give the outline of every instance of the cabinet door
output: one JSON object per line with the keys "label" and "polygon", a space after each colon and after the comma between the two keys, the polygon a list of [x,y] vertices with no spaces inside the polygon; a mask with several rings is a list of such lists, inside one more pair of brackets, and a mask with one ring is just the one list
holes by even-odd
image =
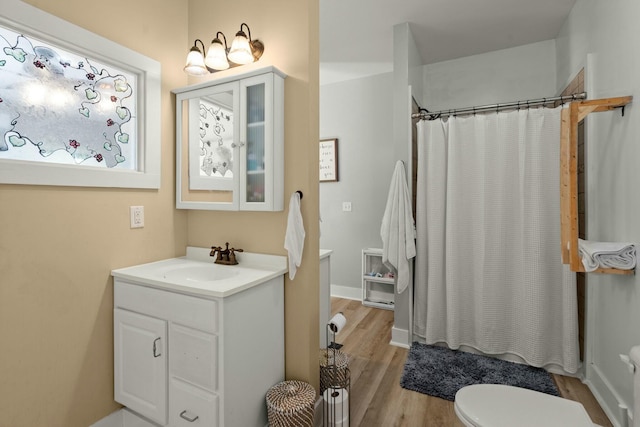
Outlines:
{"label": "cabinet door", "polygon": [[240,126],[238,120],[239,103],[238,82],[217,85],[210,88],[198,97],[189,99],[189,190],[213,190],[237,192],[239,184],[239,163],[237,158]]}
{"label": "cabinet door", "polygon": [[208,86],[179,94],[176,99],[176,207],[183,208],[229,210],[238,210],[239,206],[238,196],[240,179],[239,145],[240,135],[239,110],[239,82],[234,82]]}
{"label": "cabinet door", "polygon": [[282,210],[283,162],[283,84],[282,80],[272,73],[241,80],[240,93],[241,115],[240,126],[241,149],[240,160],[242,172],[240,178],[240,210],[263,210],[267,211]]}
{"label": "cabinet door", "polygon": [[163,425],[167,423],[167,358],[166,349],[167,325],[165,321],[120,309],[114,309],[114,397],[116,401],[149,418]]}

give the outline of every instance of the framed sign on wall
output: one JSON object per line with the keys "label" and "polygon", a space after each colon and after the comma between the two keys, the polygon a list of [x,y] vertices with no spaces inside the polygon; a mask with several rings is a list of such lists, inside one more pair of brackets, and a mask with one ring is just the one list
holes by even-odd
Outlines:
{"label": "framed sign on wall", "polygon": [[320,140],[319,153],[319,178],[320,182],[325,182],[338,181],[338,139],[325,139]]}

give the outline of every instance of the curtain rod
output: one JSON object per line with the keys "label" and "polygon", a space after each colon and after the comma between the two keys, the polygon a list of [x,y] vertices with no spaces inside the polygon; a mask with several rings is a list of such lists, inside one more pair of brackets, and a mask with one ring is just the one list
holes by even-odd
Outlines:
{"label": "curtain rod", "polygon": [[444,117],[459,115],[475,114],[479,112],[496,111],[507,109],[518,109],[539,106],[554,102],[562,102],[586,99],[587,93],[584,92],[576,94],[522,101],[518,101],[506,103],[502,103],[457,109],[453,109],[431,112],[423,108],[419,108],[419,113],[410,114],[412,118],[418,118],[422,120],[433,120]]}

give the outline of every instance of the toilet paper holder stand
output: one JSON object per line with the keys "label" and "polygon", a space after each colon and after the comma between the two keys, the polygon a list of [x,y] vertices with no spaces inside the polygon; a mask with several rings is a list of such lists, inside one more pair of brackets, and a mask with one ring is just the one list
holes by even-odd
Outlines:
{"label": "toilet paper holder stand", "polygon": [[339,350],[343,345],[336,343],[336,334],[344,327],[346,320],[343,313],[338,313],[328,321],[327,328],[325,353],[326,366],[321,366],[321,383],[323,403],[323,427],[348,427],[350,418],[350,407],[349,403],[350,395],[350,372],[348,366],[348,358],[344,353]]}

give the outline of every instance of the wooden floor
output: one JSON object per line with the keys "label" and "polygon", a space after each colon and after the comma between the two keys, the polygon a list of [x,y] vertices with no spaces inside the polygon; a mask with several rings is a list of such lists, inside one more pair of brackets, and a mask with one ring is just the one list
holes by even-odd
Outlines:
{"label": "wooden floor", "polygon": [[[401,388],[400,381],[408,350],[403,348],[389,345],[393,320],[393,311],[367,307],[363,306],[360,301],[332,298],[332,315],[338,312],[343,312],[347,319],[347,325],[336,337],[336,341],[345,345],[341,350],[350,356],[351,386],[351,427],[431,426],[435,427],[446,426],[463,427],[455,415],[452,402]],[[603,426],[612,426],[588,388],[576,378],[553,375],[554,379],[562,396],[583,403],[594,423]]]}

